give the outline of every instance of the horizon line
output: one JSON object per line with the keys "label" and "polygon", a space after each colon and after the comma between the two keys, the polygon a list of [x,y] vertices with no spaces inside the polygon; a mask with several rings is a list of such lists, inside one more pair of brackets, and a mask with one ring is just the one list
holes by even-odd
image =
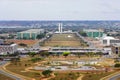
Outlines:
{"label": "horizon line", "polygon": [[120,21],[120,20],[101,20],[103,19],[99,20],[28,20],[30,19],[26,20],[28,19],[19,20],[15,19],[17,20],[0,20],[1,21]]}

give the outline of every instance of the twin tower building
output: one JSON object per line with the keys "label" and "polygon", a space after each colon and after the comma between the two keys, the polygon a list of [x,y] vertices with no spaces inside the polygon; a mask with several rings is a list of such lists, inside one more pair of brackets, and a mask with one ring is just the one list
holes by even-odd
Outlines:
{"label": "twin tower building", "polygon": [[62,25],[63,27],[62,23],[59,23],[58,26],[58,32],[60,33],[64,32],[61,30],[63,29]]}

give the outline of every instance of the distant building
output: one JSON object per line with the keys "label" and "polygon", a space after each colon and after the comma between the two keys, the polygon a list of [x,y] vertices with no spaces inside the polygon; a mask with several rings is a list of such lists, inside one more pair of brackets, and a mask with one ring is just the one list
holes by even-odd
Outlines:
{"label": "distant building", "polygon": [[2,44],[4,45],[0,45],[0,55],[8,54],[12,54],[16,52],[17,50],[17,44],[6,45]]}
{"label": "distant building", "polygon": [[86,32],[87,36],[93,38],[98,38],[103,37],[103,36],[104,32],[103,34],[104,31],[100,29],[99,30],[95,29],[85,29],[82,31]]}
{"label": "distant building", "polygon": [[104,47],[103,49],[103,53],[106,53],[110,55],[112,54],[112,50],[111,47]]}
{"label": "distant building", "polygon": [[1,38],[0,40],[0,44],[3,44],[4,42]]}
{"label": "distant building", "polygon": [[63,27],[62,23],[59,23],[58,26],[58,31],[54,32],[57,33],[62,33],[63,31]]}
{"label": "distant building", "polygon": [[102,44],[105,46],[109,46],[115,44],[120,43],[120,40],[118,39],[113,38],[115,37],[105,36],[107,37],[103,37],[102,40]]}
{"label": "distant building", "polygon": [[116,54],[120,54],[120,43],[118,44],[116,44],[112,45],[112,52]]}
{"label": "distant building", "polygon": [[83,53],[93,52],[97,53],[98,52],[102,52],[102,49],[98,48],[88,48],[74,47],[53,47],[51,48],[50,48],[48,52],[57,53],[69,52],[74,53],[82,53],[85,54]]}
{"label": "distant building", "polygon": [[60,23],[58,25],[58,31],[54,32],[57,33],[59,34],[60,33],[74,33],[72,32],[74,31],[70,30],[63,31],[63,25],[64,24]]}
{"label": "distant building", "polygon": [[59,28],[58,26],[59,33],[60,33],[64,32],[62,30],[62,23],[59,23]]}
{"label": "distant building", "polygon": [[5,33],[4,34],[0,34],[1,40],[3,38],[4,39],[9,37],[9,34]]}
{"label": "distant building", "polygon": [[36,36],[42,33],[44,33],[44,29],[30,29],[30,30],[19,32],[17,34],[17,38],[20,39],[36,39],[38,37]]}

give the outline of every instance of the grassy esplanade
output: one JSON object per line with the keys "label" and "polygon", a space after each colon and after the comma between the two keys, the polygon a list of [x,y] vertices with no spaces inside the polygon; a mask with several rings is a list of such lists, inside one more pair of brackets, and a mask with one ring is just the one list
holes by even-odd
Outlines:
{"label": "grassy esplanade", "polygon": [[54,46],[52,47],[59,46],[71,46],[76,47],[81,46],[85,46],[87,45],[83,42],[82,41],[77,35],[73,33],[74,34],[70,33],[65,33],[67,34],[53,34],[53,36],[46,41],[45,40],[44,46]]}

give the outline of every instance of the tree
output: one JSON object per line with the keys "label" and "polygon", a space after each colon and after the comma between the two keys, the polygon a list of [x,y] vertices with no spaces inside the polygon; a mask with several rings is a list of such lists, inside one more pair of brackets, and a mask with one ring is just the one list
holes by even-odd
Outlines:
{"label": "tree", "polygon": [[118,57],[120,57],[120,53],[119,52]]}
{"label": "tree", "polygon": [[117,63],[113,66],[116,67],[120,67],[120,64],[118,63]]}
{"label": "tree", "polygon": [[85,37],[87,37],[87,34],[85,32],[81,31],[80,30],[79,34]]}
{"label": "tree", "polygon": [[98,55],[102,56],[104,54],[101,52],[97,52]]}
{"label": "tree", "polygon": [[96,53],[93,52],[89,52],[85,54],[89,57],[91,57]]}
{"label": "tree", "polygon": [[36,62],[42,60],[41,58],[32,58],[31,60],[32,62]]}
{"label": "tree", "polygon": [[18,45],[25,47],[27,47],[27,44],[21,43]]}
{"label": "tree", "polygon": [[29,52],[29,56],[33,57],[37,54],[35,52]]}
{"label": "tree", "polygon": [[43,57],[47,56],[48,57],[50,55],[49,52],[42,52],[39,54]]}
{"label": "tree", "polygon": [[76,53],[79,58],[81,57],[81,53]]}
{"label": "tree", "polygon": [[37,35],[37,37],[35,38],[39,39],[43,39],[41,38],[45,37],[45,33],[44,33]]}
{"label": "tree", "polygon": [[63,52],[63,56],[65,56],[65,58],[71,53],[69,52]]}
{"label": "tree", "polygon": [[41,73],[46,77],[49,77],[52,72],[51,70],[45,70]]}

